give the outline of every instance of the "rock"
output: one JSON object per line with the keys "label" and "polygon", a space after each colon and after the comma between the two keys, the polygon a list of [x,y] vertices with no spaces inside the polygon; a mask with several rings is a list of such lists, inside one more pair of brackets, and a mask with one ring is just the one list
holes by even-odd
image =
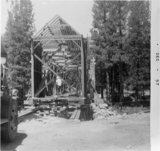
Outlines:
{"label": "rock", "polygon": [[129,145],[128,144],[127,149],[131,149],[132,147],[133,146]]}
{"label": "rock", "polygon": [[97,119],[105,119],[105,117],[101,115],[102,116],[98,116]]}
{"label": "rock", "polygon": [[42,113],[40,113],[40,116],[44,116],[44,114]]}
{"label": "rock", "polygon": [[127,114],[128,113],[123,113],[123,116],[126,116]]}
{"label": "rock", "polygon": [[108,108],[108,105],[104,103],[102,104],[103,103],[99,104],[99,108],[102,109],[104,109]]}
{"label": "rock", "polygon": [[115,116],[118,118],[121,118],[123,116],[119,114],[120,115]]}
{"label": "rock", "polygon": [[93,111],[98,109],[97,108],[97,107],[95,103],[91,103],[90,106]]}
{"label": "rock", "polygon": [[80,122],[80,120],[78,119],[74,119],[75,122]]}

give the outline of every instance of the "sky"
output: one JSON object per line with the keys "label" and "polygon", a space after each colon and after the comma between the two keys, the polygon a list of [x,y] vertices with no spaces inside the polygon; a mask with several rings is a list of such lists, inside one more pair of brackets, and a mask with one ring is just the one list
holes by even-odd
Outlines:
{"label": "sky", "polygon": [[[34,23],[36,28],[36,32],[37,32],[50,20],[56,15],[59,15],[65,20],[75,29],[81,34],[86,37],[87,35],[90,36],[90,30],[92,27],[92,12],[93,0],[31,0],[33,5],[33,9],[35,22]],[[8,18],[8,14],[7,11],[8,7],[6,1],[7,0],[1,0],[1,33],[2,35],[5,31],[6,23]]]}

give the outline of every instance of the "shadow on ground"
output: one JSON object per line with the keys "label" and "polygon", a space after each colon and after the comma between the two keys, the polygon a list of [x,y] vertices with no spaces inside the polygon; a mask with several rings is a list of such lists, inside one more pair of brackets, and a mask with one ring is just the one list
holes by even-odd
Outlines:
{"label": "shadow on ground", "polygon": [[27,137],[27,134],[23,133],[17,133],[17,137],[16,138],[13,142],[7,143],[2,141],[1,144],[1,151],[16,151],[16,148],[21,145],[22,145],[23,140]]}
{"label": "shadow on ground", "polygon": [[27,121],[36,120],[40,118],[41,118],[41,117],[35,114],[32,114],[24,116],[20,118],[19,119],[19,123],[21,123]]}

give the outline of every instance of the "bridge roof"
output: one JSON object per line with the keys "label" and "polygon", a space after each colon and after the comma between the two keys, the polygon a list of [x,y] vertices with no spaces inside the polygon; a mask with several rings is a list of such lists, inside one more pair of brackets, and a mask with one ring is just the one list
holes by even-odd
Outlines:
{"label": "bridge roof", "polygon": [[[64,66],[66,63],[66,58],[68,63],[69,62],[71,61],[71,58],[75,57],[80,51],[81,42],[82,38],[82,35],[81,35],[70,25],[61,17],[59,15],[55,15],[48,23],[46,23],[44,27],[33,36],[33,41],[35,41],[40,42],[43,48],[43,54],[46,55],[46,54],[51,56],[53,62],[60,66]],[[70,68],[75,68],[75,66],[74,66]]]}

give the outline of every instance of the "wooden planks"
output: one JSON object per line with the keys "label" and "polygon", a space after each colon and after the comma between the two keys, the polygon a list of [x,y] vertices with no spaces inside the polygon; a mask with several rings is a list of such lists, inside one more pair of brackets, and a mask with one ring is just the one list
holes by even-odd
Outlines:
{"label": "wooden planks", "polygon": [[77,111],[76,109],[72,114],[70,118],[70,119],[74,119],[76,115]]}
{"label": "wooden planks", "polygon": [[70,118],[71,119],[75,120],[76,119],[80,119],[80,115],[81,111],[80,109],[76,109],[72,114]]}
{"label": "wooden planks", "polygon": [[81,111],[82,110],[78,109],[76,115],[75,114],[75,119],[80,119],[80,115]]}
{"label": "wooden planks", "polygon": [[2,118],[0,122],[0,124],[4,124],[8,122],[8,119],[4,119]]}

